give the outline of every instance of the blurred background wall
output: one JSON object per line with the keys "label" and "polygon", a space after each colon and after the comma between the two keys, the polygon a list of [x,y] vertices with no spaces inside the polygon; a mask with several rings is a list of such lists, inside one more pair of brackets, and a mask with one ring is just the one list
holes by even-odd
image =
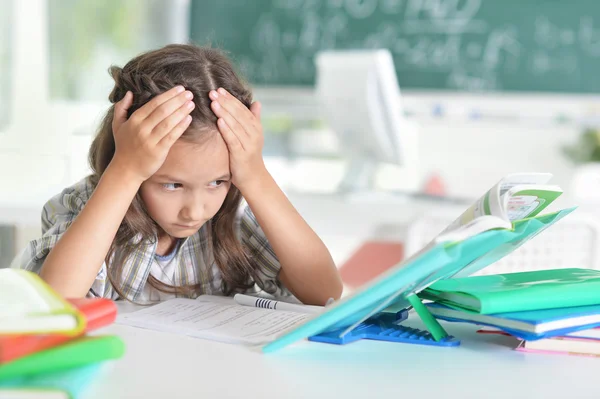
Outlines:
{"label": "blurred background wall", "polygon": [[[48,198],[87,174],[86,152],[108,103],[107,98],[112,86],[107,70],[111,64],[122,65],[137,53],[175,42],[192,42],[225,48],[255,90],[255,98],[263,102],[266,143],[264,152],[268,167],[287,193],[297,196],[302,209],[317,219],[327,207],[318,201],[333,198],[347,162],[339,148],[339,141],[323,119],[314,94],[314,56],[320,49],[387,48],[392,52],[402,98],[402,114],[418,125],[418,166],[409,173],[399,165],[381,164],[377,172],[376,189],[382,193],[438,196],[438,207],[457,199],[472,200],[507,173],[527,171],[551,172],[566,191],[564,202],[593,198],[598,189],[589,179],[575,179],[584,167],[599,163],[600,83],[600,5],[595,1],[559,2],[552,0],[461,0],[221,0],[120,0],[0,0],[0,225],[0,265],[4,265],[30,239],[39,234],[40,208]],[[364,218],[372,217],[373,202],[367,202]]]}

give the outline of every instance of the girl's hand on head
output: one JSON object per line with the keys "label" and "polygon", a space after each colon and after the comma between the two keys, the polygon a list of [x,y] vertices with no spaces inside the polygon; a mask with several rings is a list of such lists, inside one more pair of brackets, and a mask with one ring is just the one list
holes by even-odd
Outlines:
{"label": "girl's hand on head", "polygon": [[263,141],[263,130],[260,120],[260,114],[261,106],[259,102],[254,102],[249,109],[236,98],[222,88],[210,91],[209,97],[212,101],[211,108],[218,118],[217,126],[228,147],[230,155],[230,166],[233,184],[243,192],[243,187],[256,181],[266,170],[262,155]]}
{"label": "girl's hand on head", "polygon": [[162,166],[171,147],[190,125],[192,119],[189,114],[194,108],[193,95],[180,85],[155,97],[137,110],[127,119],[127,112],[133,101],[133,94],[128,91],[122,100],[115,104],[112,128],[115,141],[115,154],[111,163],[135,178],[140,179],[140,183],[148,179]]}

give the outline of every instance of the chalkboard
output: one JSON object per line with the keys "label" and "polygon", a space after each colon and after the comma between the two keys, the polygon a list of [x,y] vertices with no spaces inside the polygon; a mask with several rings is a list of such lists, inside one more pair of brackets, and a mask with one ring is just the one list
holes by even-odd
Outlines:
{"label": "chalkboard", "polygon": [[319,49],[387,48],[392,52],[401,88],[479,91],[524,91],[600,93],[600,0],[193,0],[191,7],[190,35],[193,42],[221,47],[229,52],[250,82],[261,85],[313,85],[315,75],[314,56]]}

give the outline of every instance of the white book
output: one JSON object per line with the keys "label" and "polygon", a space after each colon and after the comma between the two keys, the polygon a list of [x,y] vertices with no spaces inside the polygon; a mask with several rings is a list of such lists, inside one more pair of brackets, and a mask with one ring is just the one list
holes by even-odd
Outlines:
{"label": "white book", "polygon": [[74,334],[82,330],[84,325],[83,317],[75,307],[62,298],[36,274],[28,271],[16,269],[0,269],[0,335],[6,334],[57,333],[70,333]]}
{"label": "white book", "polygon": [[544,339],[532,341],[523,341],[519,347],[535,350],[571,353],[600,355],[600,341],[593,339],[587,339],[572,337],[555,337],[548,339]]}
{"label": "white book", "polygon": [[294,305],[298,307],[296,311],[286,310],[277,310],[237,304],[232,297],[202,295],[195,299],[179,298],[168,300],[144,309],[129,313],[122,314],[117,317],[116,323],[136,327],[168,332],[229,343],[248,345],[261,345],[272,341],[289,330],[316,316],[318,313],[299,311],[303,305]]}

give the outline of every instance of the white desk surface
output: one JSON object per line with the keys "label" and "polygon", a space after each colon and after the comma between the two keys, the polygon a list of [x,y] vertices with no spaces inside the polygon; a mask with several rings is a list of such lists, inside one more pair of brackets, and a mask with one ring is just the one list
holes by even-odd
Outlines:
{"label": "white desk surface", "polygon": [[[327,398],[420,397],[449,399],[458,398],[600,398],[600,359],[580,357],[520,353],[510,349],[511,340],[505,337],[475,334],[475,327],[464,324],[445,324],[447,331],[463,340],[459,348],[446,348],[368,341],[362,341],[343,346],[304,342],[267,355],[243,347],[114,324],[98,332],[119,335],[127,344],[124,358],[106,364],[84,398],[170,398]],[[379,223],[406,223],[421,213],[440,206],[436,203],[406,204],[399,206],[394,201],[375,207],[367,201],[345,203],[321,198],[316,204],[311,200],[294,202],[329,246],[336,262],[341,262],[370,233],[370,229]],[[40,220],[26,205],[21,211],[0,207],[0,218],[15,223]]]}
{"label": "white desk surface", "polygon": [[[510,349],[511,338],[477,334],[473,325],[445,323],[447,331],[463,340],[460,347],[449,348],[369,341],[360,341],[344,346],[332,345],[305,341],[271,354],[263,354],[245,347],[119,325],[113,325],[100,331],[105,334],[118,334],[126,343],[125,357],[105,365],[97,379],[89,389],[85,398],[246,398],[377,398],[381,397],[430,398],[600,398],[600,358],[519,353]],[[418,326],[420,321],[410,318],[409,325]]]}

